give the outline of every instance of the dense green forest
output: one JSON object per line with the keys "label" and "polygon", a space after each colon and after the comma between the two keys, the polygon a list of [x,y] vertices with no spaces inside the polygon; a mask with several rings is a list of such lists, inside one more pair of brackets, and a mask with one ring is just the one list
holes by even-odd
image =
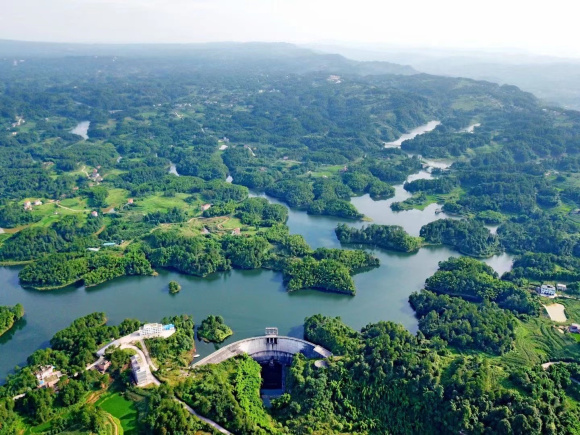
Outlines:
{"label": "dense green forest", "polygon": [[13,306],[0,306],[0,337],[6,332],[13,326],[15,322],[22,318],[24,315],[24,307],[20,304]]}
{"label": "dense green forest", "polygon": [[[580,323],[578,300],[562,298],[568,318],[559,325],[548,318],[533,287],[545,281],[567,283],[570,297],[580,295],[580,113],[542,105],[535,97],[512,86],[465,79],[406,73],[404,67],[322,56],[287,45],[240,45],[187,50],[175,47],[167,53],[136,54],[126,47],[116,54],[53,54],[16,63],[0,60],[0,263],[23,265],[19,275],[21,285],[44,290],[78,283],[91,286],[125,275],[152,275],[161,267],[201,277],[233,269],[270,269],[281,273],[287,291],[309,288],[355,295],[354,274],[379,266],[379,260],[364,250],[311,248],[302,235],[289,233],[287,207],[256,196],[266,194],[311,215],[327,215],[352,222],[338,225],[335,232],[340,243],[415,253],[426,244],[443,244],[468,257],[447,259],[409,299],[420,326],[416,335],[391,322],[377,321],[357,331],[333,317],[317,315],[306,318],[303,337],[334,352],[322,365],[298,355],[286,372],[286,392],[266,408],[260,398],[260,366],[245,356],[195,370],[188,369],[195,343],[193,317],[184,315],[163,319],[178,326],[170,340],[146,340],[163,385],[144,390],[131,386],[127,351],[115,350],[106,356],[113,362],[109,376],[87,369],[100,345],[136,330],[142,323],[130,318],[116,326],[107,325],[104,313],[87,314],[53,336],[48,347],[37,350],[0,386],[0,433],[113,433],[115,421],[98,400],[112,397],[131,410],[138,432],[163,435],[213,431],[181,406],[177,398],[236,433],[513,433],[518,434],[579,433],[580,351],[569,324]],[[373,200],[385,200],[404,188],[408,199],[390,204],[394,212],[436,204],[452,217],[425,224],[417,238],[398,226],[369,224],[357,229],[364,217],[350,199],[365,194]],[[49,363],[64,374],[57,390],[37,389],[36,369]],[[501,277],[478,259],[504,251],[516,255],[512,270]],[[437,129],[404,142],[400,149],[383,146],[411,129],[434,119],[441,121]],[[199,336],[222,341],[227,328],[217,315],[201,322]],[[22,307],[0,307],[0,334],[22,316]],[[450,168],[429,168],[423,157],[452,159]],[[87,140],[70,132],[76,124],[90,120]],[[472,134],[465,129],[473,123],[481,124]],[[422,170],[422,179],[408,178]],[[340,83],[328,77],[339,73]],[[542,367],[548,361],[565,363]]]}
{"label": "dense green forest", "polygon": [[149,350],[150,354],[156,361],[164,366],[182,366],[187,365],[191,358],[191,354],[195,349],[194,338],[194,334],[195,325],[192,315],[169,316],[161,320],[161,324],[174,324],[176,332],[168,338],[154,338],[145,340],[146,345]]}
{"label": "dense green forest", "polygon": [[459,296],[469,300],[478,301],[493,301],[502,307],[519,313],[534,314],[539,313],[539,303],[535,294],[531,293],[527,288],[518,286],[511,282],[499,279],[497,274],[490,266],[468,257],[452,258],[439,263],[439,268],[436,273],[427,279],[425,283],[425,289],[438,293],[447,294],[453,296]]}
{"label": "dense green forest", "polygon": [[207,342],[220,343],[233,334],[232,330],[225,322],[222,316],[210,315],[202,321],[197,331],[198,337]]}
{"label": "dense green forest", "polygon": [[[580,206],[577,189],[580,120],[576,112],[557,109],[545,110],[534,97],[511,86],[426,75],[392,75],[392,65],[361,65],[335,59],[331,63],[342,76],[340,85],[327,78],[331,70],[305,68],[317,57],[287,46],[243,48],[238,54],[225,47],[214,47],[216,55],[194,50],[187,56],[162,64],[154,57],[85,57],[40,59],[14,67],[9,63],[0,64],[3,79],[0,148],[0,226],[11,230],[0,237],[0,260],[6,264],[26,262],[48,255],[46,262],[25,274],[24,284],[37,287],[56,287],[75,282],[94,284],[123,274],[124,250],[143,251],[152,267],[168,267],[202,276],[231,268],[281,267],[279,259],[272,259],[263,240],[255,237],[254,230],[286,223],[288,210],[263,198],[248,198],[248,188],[267,193],[307,212],[357,220],[363,217],[349,200],[354,195],[369,194],[374,200],[393,197],[395,184],[401,184],[425,164],[414,154],[457,159],[450,169],[433,172],[433,179],[407,181],[404,188],[415,195],[402,203],[392,203],[394,210],[421,207],[433,200],[443,204],[443,209],[469,219],[429,223],[423,230],[426,243],[445,243],[465,254],[484,258],[503,249],[513,253],[540,252],[562,256],[561,263],[580,254],[579,229],[573,213]],[[187,237],[222,236],[238,231],[253,241],[186,242],[170,248],[140,243],[156,228],[172,229]],[[85,263],[86,250],[102,249],[104,243],[116,243],[119,251],[101,261],[118,261],[110,275]],[[432,118],[442,122],[434,131],[404,142],[403,149],[383,148],[383,143]],[[402,246],[381,241],[377,246],[412,252],[419,248],[418,240],[405,239]],[[87,141],[69,132],[79,120],[90,120]],[[59,259],[52,254],[74,254],[69,270],[50,270]],[[500,224],[497,235],[487,233],[481,222]],[[345,243],[369,243],[361,238],[342,232]],[[140,268],[124,267],[132,273],[151,273],[144,262]],[[473,134],[465,132],[466,126],[480,124]],[[171,163],[180,176],[168,173]],[[233,251],[228,255],[216,255],[225,249]],[[539,279],[537,273],[524,278]]]}
{"label": "dense green forest", "polygon": [[[420,331],[415,335],[391,322],[376,322],[356,331],[335,318],[318,314],[305,319],[304,338],[331,350],[334,355],[322,366],[298,353],[287,371],[285,392],[266,407],[260,397],[260,365],[246,355],[186,371],[191,360],[194,326],[191,316],[172,316],[161,321],[175,324],[177,332],[168,339],[158,338],[144,341],[159,368],[155,375],[164,381],[159,387],[140,389],[132,386],[127,362],[130,355],[126,350],[114,349],[105,356],[113,362],[108,375],[84,369],[99,345],[138,328],[142,322],[129,318],[117,326],[107,326],[104,313],[95,313],[78,319],[51,339],[49,348],[38,350],[28,358],[28,365],[17,370],[0,389],[0,429],[7,434],[16,434],[18,428],[29,427],[39,432],[71,430],[94,433],[107,430],[107,425],[116,424],[110,413],[124,417],[120,424],[130,424],[141,433],[188,433],[195,430],[212,431],[175,400],[182,400],[202,415],[237,433],[303,433],[311,430],[316,433],[439,433],[443,432],[541,434],[551,430],[556,433],[575,433],[579,430],[577,400],[579,393],[580,367],[577,363],[555,364],[545,369],[536,364],[515,362],[512,355],[521,352],[537,352],[531,342],[521,342],[516,336],[533,319],[524,317],[518,319],[514,310],[501,308],[494,302],[465,300],[455,296],[438,295],[426,290],[411,296],[411,304],[420,318]],[[56,391],[49,388],[37,389],[36,367],[51,364],[64,374]],[[127,414],[116,414],[125,410],[105,407],[108,399],[119,402],[133,411]],[[451,260],[441,268],[452,269],[462,266]],[[15,401],[11,397],[22,392],[25,396]],[[475,265],[476,260],[465,258],[466,263]]]}
{"label": "dense green forest", "polygon": [[500,244],[497,236],[491,234],[487,228],[478,220],[439,219],[422,227],[420,234],[425,241],[429,243],[450,245],[463,254],[478,257],[488,257],[500,251]]}
{"label": "dense green forest", "polygon": [[338,239],[341,243],[352,244],[363,244],[377,246],[386,249],[405,252],[411,252],[416,251],[422,246],[423,240],[418,237],[414,237],[407,234],[403,228],[399,226],[373,225],[366,226],[359,230],[348,226],[344,224],[339,224],[335,231]]}
{"label": "dense green forest", "polygon": [[[313,361],[296,357],[289,373],[288,392],[273,403],[273,414],[295,433],[310,430],[321,433],[394,433],[398,434],[451,432],[537,434],[553,431],[557,433],[574,433],[579,431],[576,408],[578,365],[555,365],[546,370],[539,367],[509,366],[484,356],[469,354],[458,354],[445,348],[443,337],[450,338],[432,321],[422,323],[429,336],[436,336],[430,340],[421,332],[415,337],[403,328],[390,322],[370,324],[358,332],[343,324],[340,319],[317,316],[306,320],[307,339],[321,338],[340,358],[331,361],[325,370],[317,369]],[[496,334],[502,334],[498,324],[485,332],[478,332],[484,340],[478,347],[495,341]],[[450,344],[469,345],[460,335],[451,339]],[[490,327],[491,321],[480,317],[481,324]],[[454,323],[446,330],[453,335]],[[459,304],[453,313],[464,309]],[[421,309],[427,308],[422,300]]]}
{"label": "dense green forest", "polygon": [[[187,412],[182,413],[183,407],[171,399],[173,393],[169,390],[161,388],[155,391],[139,390],[131,386],[131,376],[127,366],[131,352],[117,348],[107,352],[106,358],[112,363],[108,373],[102,374],[95,370],[86,370],[86,364],[97,359],[94,353],[97,347],[113,339],[137,330],[143,323],[134,319],[127,319],[117,326],[107,326],[104,313],[93,313],[74,321],[70,326],[56,334],[50,341],[50,347],[38,350],[29,356],[26,367],[17,370],[0,389],[0,434],[16,434],[27,428],[36,427],[39,433],[58,433],[74,431],[78,433],[119,433],[125,425],[111,416],[110,412],[116,413],[123,420],[132,416],[123,415],[124,409],[113,410],[101,405],[102,399],[111,396],[133,408],[132,400],[137,400],[141,421],[133,421],[132,425],[139,425],[139,433],[161,433],[174,427],[175,433],[185,430],[203,430],[207,433],[213,433],[211,428]],[[175,364],[179,367],[186,366],[191,359],[180,360],[181,356],[193,347],[194,324],[190,316],[184,315],[162,319],[164,323],[173,322],[178,330],[167,340],[158,339],[146,340],[151,354],[162,367],[161,372],[168,370]],[[38,381],[34,374],[40,366],[52,365],[62,374],[56,388],[37,388]],[[25,396],[16,400],[12,399],[17,393]]]}

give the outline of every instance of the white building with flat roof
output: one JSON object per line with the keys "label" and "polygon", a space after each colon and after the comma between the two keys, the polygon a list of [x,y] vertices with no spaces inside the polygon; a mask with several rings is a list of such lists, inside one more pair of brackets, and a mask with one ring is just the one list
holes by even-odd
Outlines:
{"label": "white building with flat roof", "polygon": [[148,371],[146,367],[142,365],[143,363],[138,355],[132,355],[131,358],[131,367],[134,379],[138,387],[139,386],[143,386],[149,384],[149,378]]}
{"label": "white building with flat roof", "polygon": [[567,286],[564,284],[559,283],[556,285],[556,289],[559,291],[565,291],[567,290]]}
{"label": "white building with flat roof", "polygon": [[542,284],[540,288],[539,289],[540,295],[545,296],[555,296],[556,294],[556,288],[552,285],[546,284]]}
{"label": "white building with flat roof", "polygon": [[142,325],[144,326],[140,329],[140,335],[143,336],[153,336],[161,334],[163,330],[163,325],[159,323],[149,323],[149,324]]}

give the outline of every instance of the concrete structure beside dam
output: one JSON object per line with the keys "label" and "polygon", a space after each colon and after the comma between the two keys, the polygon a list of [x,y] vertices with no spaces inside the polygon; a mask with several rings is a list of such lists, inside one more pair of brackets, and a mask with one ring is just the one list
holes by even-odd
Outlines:
{"label": "concrete structure beside dam", "polygon": [[199,367],[208,364],[217,364],[235,356],[245,353],[262,365],[270,362],[275,361],[283,365],[290,365],[295,354],[301,353],[308,358],[323,359],[332,356],[331,352],[322,347],[301,339],[285,336],[278,336],[277,328],[266,328],[266,335],[259,337],[255,337],[249,338],[232,343],[220,349],[206,357],[194,363],[191,367]]}

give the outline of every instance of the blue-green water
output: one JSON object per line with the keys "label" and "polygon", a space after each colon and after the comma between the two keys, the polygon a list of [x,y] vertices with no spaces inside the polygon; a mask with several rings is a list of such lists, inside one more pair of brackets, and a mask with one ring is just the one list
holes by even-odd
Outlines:
{"label": "blue-green water", "polygon": [[[267,326],[277,326],[281,334],[301,336],[304,318],[317,313],[340,317],[351,327],[360,328],[369,323],[385,319],[400,323],[413,332],[417,330],[417,323],[407,297],[413,292],[421,289],[425,279],[436,271],[438,263],[457,253],[445,247],[427,247],[412,255],[375,249],[370,250],[381,260],[381,267],[354,276],[358,294],[354,297],[308,290],[291,293],[285,292],[281,274],[267,270],[244,271],[234,270],[202,279],[162,270],[157,277],[123,277],[93,288],[75,287],[45,292],[24,289],[18,284],[18,267],[0,267],[0,305],[24,304],[26,315],[12,330],[0,338],[0,382],[17,365],[25,365],[26,357],[36,349],[47,346],[54,333],[70,324],[76,318],[97,311],[105,312],[110,322],[115,325],[128,317],[138,318],[144,321],[157,321],[165,316],[184,313],[192,314],[197,323],[210,314],[221,314],[235,332],[225,343],[256,335],[261,335]],[[434,213],[439,206],[432,204],[423,211],[413,210],[394,213],[389,206],[391,202],[404,200],[410,195],[397,185],[395,198],[375,202],[366,195],[351,199],[356,208],[377,223],[402,225],[410,234],[418,235],[421,227],[427,223],[448,216]],[[333,230],[342,219],[307,215],[304,211],[290,210],[288,224],[292,233],[302,234],[312,247],[340,247]],[[512,258],[507,253],[485,260],[501,274],[511,268]],[[183,287],[178,295],[169,295],[167,287],[170,280],[177,280]],[[198,351],[202,356],[212,352],[215,346],[198,342]],[[431,177],[429,173],[423,171],[409,178]],[[358,227],[366,224],[362,222],[348,222]]]}
{"label": "blue-green water", "polygon": [[[340,317],[355,329],[379,320],[389,320],[400,323],[412,331],[416,330],[417,322],[407,301],[409,294],[421,288],[426,278],[436,271],[438,262],[457,254],[445,247],[427,247],[414,254],[405,254],[375,249],[371,250],[381,261],[381,267],[354,276],[358,294],[354,297],[313,291],[288,293],[284,290],[281,274],[270,271],[233,271],[218,274],[203,279],[161,270],[158,277],[132,277],[120,278],[93,288],[75,287],[47,292],[27,290],[18,285],[18,267],[0,267],[0,305],[24,304],[26,317],[11,331],[0,339],[0,378],[4,378],[14,366],[24,364],[27,356],[35,350],[48,344],[50,337],[78,317],[96,311],[104,311],[113,325],[128,317],[134,317],[146,321],[156,321],[171,314],[191,313],[198,322],[209,314],[222,314],[235,332],[230,341],[261,334],[265,326],[278,326],[281,334],[300,335],[304,317],[317,313]],[[430,206],[424,211],[392,212],[388,206],[391,200],[375,202],[366,196],[352,199],[358,209],[379,223],[400,224],[413,234],[418,234],[421,225],[445,215],[434,213],[436,206]],[[292,232],[302,234],[313,247],[340,247],[333,230],[340,219],[308,215],[304,212],[291,210],[288,224]],[[512,261],[510,256],[504,254],[485,261],[501,272],[509,270]],[[183,289],[178,295],[170,295],[166,288],[171,279],[179,281]],[[214,346],[199,343],[198,352],[203,355],[211,352]]]}

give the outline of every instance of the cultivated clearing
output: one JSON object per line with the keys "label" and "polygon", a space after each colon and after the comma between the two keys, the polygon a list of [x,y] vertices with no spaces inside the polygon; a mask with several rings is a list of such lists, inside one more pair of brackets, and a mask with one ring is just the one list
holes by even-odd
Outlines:
{"label": "cultivated clearing", "polygon": [[559,322],[566,322],[567,319],[565,313],[565,307],[561,304],[559,304],[555,303],[557,304],[545,305],[544,306],[544,307],[548,313],[552,321]]}

